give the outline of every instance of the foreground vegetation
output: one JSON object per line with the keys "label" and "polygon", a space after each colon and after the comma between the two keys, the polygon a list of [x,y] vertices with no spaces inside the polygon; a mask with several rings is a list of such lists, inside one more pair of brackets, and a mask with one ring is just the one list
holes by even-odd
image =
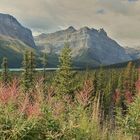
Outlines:
{"label": "foreground vegetation", "polygon": [[54,73],[48,74],[45,70],[47,64],[46,54],[43,61],[44,69],[40,74],[35,71],[35,60],[33,52],[26,52],[24,57],[23,66],[24,71],[17,76],[11,76],[8,70],[8,62],[6,58],[3,59],[0,87],[0,139],[3,140],[140,140],[140,79],[139,72],[131,62],[130,62],[126,68],[122,69],[105,69],[101,68],[97,70],[91,71],[89,70],[78,72],[72,70],[72,61],[70,48],[66,45],[60,56],[60,62],[59,69]]}

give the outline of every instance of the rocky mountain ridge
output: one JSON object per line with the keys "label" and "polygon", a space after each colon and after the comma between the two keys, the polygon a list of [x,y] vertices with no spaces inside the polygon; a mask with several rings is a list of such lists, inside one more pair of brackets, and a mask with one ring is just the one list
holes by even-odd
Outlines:
{"label": "rocky mountain ridge", "polygon": [[33,48],[35,48],[35,45],[31,30],[22,26],[13,16],[6,14],[1,14],[0,12],[0,36],[6,36],[10,37],[14,39],[17,39],[23,42],[27,45]]}
{"label": "rocky mountain ridge", "polygon": [[59,54],[61,49],[64,47],[65,42],[68,42],[70,46],[72,49],[72,55],[76,63],[83,63],[83,65],[87,65],[85,64],[92,65],[108,65],[127,61],[131,60],[131,57],[125,52],[124,48],[120,46],[117,42],[113,40],[109,37],[108,36],[104,29],[97,30],[93,28],[84,27],[77,30],[73,27],[71,26],[65,30],[58,31],[54,33],[46,34],[42,34],[38,36],[35,37],[35,40],[36,44],[41,51],[55,54]]}

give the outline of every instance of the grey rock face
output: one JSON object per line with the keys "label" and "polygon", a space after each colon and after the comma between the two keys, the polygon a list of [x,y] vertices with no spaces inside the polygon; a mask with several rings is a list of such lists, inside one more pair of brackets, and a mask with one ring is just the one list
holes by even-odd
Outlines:
{"label": "grey rock face", "polygon": [[64,47],[64,43],[67,41],[72,49],[72,55],[74,59],[75,57],[77,61],[84,61],[84,62],[92,65],[95,61],[97,65],[107,65],[124,62],[130,60],[131,60],[131,58],[119,44],[115,41],[108,37],[106,31],[105,33],[104,29],[97,30],[92,28],[84,27],[78,30],[74,29],[73,27],[69,27],[68,29],[49,34],[42,34],[36,37],[35,36],[35,41],[40,50],[45,51],[52,53],[60,53],[60,50]]}
{"label": "grey rock face", "polygon": [[13,16],[6,14],[1,14],[0,12],[0,35],[2,35],[10,37],[21,40],[23,42],[27,45],[31,47],[35,48],[35,45],[31,30],[28,29],[22,26]]}
{"label": "grey rock face", "polygon": [[126,47],[124,48],[127,54],[134,60],[139,59],[140,57],[140,46],[136,46],[132,47]]}

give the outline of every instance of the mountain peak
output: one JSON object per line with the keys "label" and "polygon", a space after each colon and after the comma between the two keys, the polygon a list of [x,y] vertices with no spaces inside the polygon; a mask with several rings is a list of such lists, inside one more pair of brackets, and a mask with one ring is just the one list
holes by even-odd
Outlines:
{"label": "mountain peak", "polygon": [[108,36],[107,35],[106,31],[102,28],[97,31],[102,35]]}
{"label": "mountain peak", "polygon": [[[59,54],[61,49],[64,47],[64,44],[67,39],[67,35],[69,37],[68,40],[70,46],[72,50],[72,56],[74,60],[78,66],[82,65],[86,66],[85,65],[90,63],[90,65],[107,65],[124,62],[132,59],[126,54],[124,49],[116,42],[107,36],[107,34],[104,29],[97,30],[93,28],[90,28],[85,26],[75,31],[73,28],[74,27],[69,27],[68,29],[57,32],[57,34],[55,33],[49,34],[44,38],[42,39],[38,37],[35,41],[40,47],[41,51],[47,51],[55,54]],[[76,32],[71,32],[71,30],[74,31]],[[66,30],[70,30],[69,32]]]}
{"label": "mountain peak", "polygon": [[0,23],[5,22],[9,24],[11,23],[15,23],[21,26],[22,26],[17,20],[16,18],[9,14],[6,14],[0,13]]}
{"label": "mountain peak", "polygon": [[8,14],[0,13],[0,17],[10,17],[14,18],[12,15]]}
{"label": "mountain peak", "polygon": [[79,30],[88,31],[91,29],[89,27],[85,26],[83,27]]}
{"label": "mountain peak", "polygon": [[73,26],[69,26],[66,30],[72,32],[76,31],[76,30]]}
{"label": "mountain peak", "polygon": [[28,29],[20,24],[15,17],[12,16],[8,14],[4,14],[0,13],[0,35],[2,35],[13,38],[13,39],[17,39],[21,41],[27,45],[34,48],[35,46],[35,44],[33,38],[32,33],[30,29]]}

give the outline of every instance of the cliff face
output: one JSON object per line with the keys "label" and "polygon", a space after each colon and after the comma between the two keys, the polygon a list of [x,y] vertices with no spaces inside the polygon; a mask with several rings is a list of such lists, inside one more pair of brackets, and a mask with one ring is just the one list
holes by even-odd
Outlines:
{"label": "cliff face", "polygon": [[31,30],[28,29],[22,26],[13,16],[5,14],[0,14],[0,36],[6,36],[10,37],[14,39],[17,39],[21,41],[27,45],[33,48],[35,48],[35,45]]}
{"label": "cliff face", "polygon": [[84,65],[88,64],[91,65],[107,65],[124,62],[132,59],[130,57],[125,51],[124,48],[120,46],[117,42],[108,37],[107,33],[102,29],[98,30],[92,28],[84,27],[78,30],[74,29],[73,27],[69,27],[68,29],[49,34],[42,34],[36,37],[35,36],[35,41],[38,47],[41,51],[44,51],[49,52],[55,54],[59,54],[61,49],[63,48],[65,42],[68,42],[70,46],[72,49],[72,54],[75,62],[77,63],[81,63]]}
{"label": "cliff face", "polygon": [[25,50],[37,52],[36,51],[35,47],[36,48],[32,34],[31,30],[28,29],[22,26],[13,16],[5,14],[0,14],[0,65],[2,62],[3,57],[7,57],[8,59],[8,66],[12,68],[16,67],[21,67],[23,59],[23,55],[25,51]]}

